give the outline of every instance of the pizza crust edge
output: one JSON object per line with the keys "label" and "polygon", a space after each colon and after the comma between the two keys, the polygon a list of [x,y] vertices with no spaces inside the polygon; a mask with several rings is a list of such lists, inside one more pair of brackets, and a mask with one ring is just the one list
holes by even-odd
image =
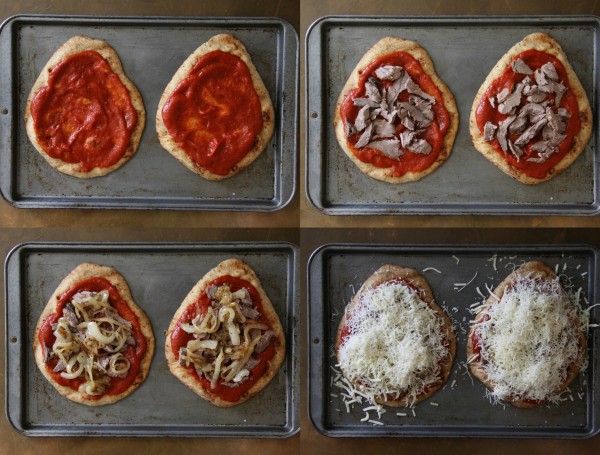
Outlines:
{"label": "pizza crust edge", "polygon": [[[134,83],[129,79],[125,73],[120,60],[116,52],[107,42],[80,35],[72,37],[60,46],[50,58],[41,71],[28,96],[25,108],[24,120],[27,135],[36,149],[53,168],[65,174],[80,178],[90,178],[104,176],[114,171],[122,166],[133,157],[139,146],[146,119],[144,104],[140,93]],[[46,153],[37,139],[30,108],[33,99],[36,93],[48,83],[49,74],[52,68],[70,56],[86,50],[92,50],[98,52],[108,63],[113,71],[117,75],[128,91],[133,106],[137,114],[137,120],[136,125],[131,134],[130,142],[123,156],[112,166],[100,168],[96,167],[88,172],[80,171],[80,163],[69,163],[52,157]]]}
{"label": "pizza crust edge", "polygon": [[[432,61],[426,50],[416,42],[394,37],[384,37],[372,46],[362,57],[351,73],[339,96],[335,109],[334,120],[334,128],[337,140],[346,154],[362,172],[375,179],[394,184],[416,181],[430,174],[442,165],[448,158],[451,153],[458,129],[459,119],[459,112],[453,94],[447,86],[440,78],[436,72]],[[348,145],[343,122],[340,115],[340,107],[349,92],[357,87],[361,71],[372,62],[384,56],[397,51],[409,52],[420,64],[442,94],[445,107],[450,116],[450,125],[444,136],[443,144],[437,159],[426,169],[416,172],[409,172],[399,177],[394,177],[392,168],[380,168],[360,160]]]}
{"label": "pizza crust edge", "polygon": [[377,397],[376,402],[383,405],[394,407],[405,407],[425,400],[442,388],[449,378],[456,355],[457,349],[457,342],[450,318],[447,315],[435,301],[431,288],[425,278],[416,270],[396,265],[384,264],[370,276],[366,280],[346,308],[337,330],[335,347],[336,355],[339,364],[339,351],[341,343],[341,334],[345,324],[347,314],[351,314],[353,309],[359,302],[364,293],[386,282],[396,279],[401,279],[408,282],[423,293],[423,299],[443,322],[443,328],[449,343],[449,354],[442,365],[440,383],[425,393],[418,395],[414,402],[405,398],[394,400],[385,400],[385,397]]}
{"label": "pizza crust edge", "polygon": [[[486,305],[490,305],[498,299],[501,299],[507,286],[516,281],[521,277],[530,276],[539,277],[544,280],[552,280],[556,278],[555,272],[544,263],[537,261],[531,261],[524,264],[510,274],[495,288],[493,292],[486,301]],[[583,364],[587,347],[587,341],[583,332],[579,331],[579,335],[580,347],[579,356],[576,362],[569,366],[569,374],[557,392],[566,389],[579,373]],[[493,382],[488,379],[485,368],[478,362],[468,362],[469,367],[471,374],[483,383],[489,390],[493,391],[495,386]],[[472,336],[476,325],[484,315],[483,308],[478,311],[472,324],[467,339],[466,359],[470,359],[475,354]],[[533,403],[525,400],[513,399],[502,400],[516,407],[525,409],[537,407],[547,402]]]}
{"label": "pizza crust edge", "polygon": [[[212,37],[190,54],[174,74],[161,96],[156,113],[156,129],[161,146],[166,150],[188,169],[208,180],[221,180],[234,176],[254,162],[266,148],[273,134],[275,117],[271,99],[264,83],[243,43],[232,35],[222,33]],[[225,175],[215,174],[192,160],[173,140],[162,119],[162,110],[166,102],[180,83],[186,78],[193,67],[202,56],[215,50],[219,50],[237,56],[245,63],[249,70],[254,88],[258,96],[260,102],[263,121],[263,127],[257,136],[254,145],[242,159]]]}
{"label": "pizza crust edge", "polygon": [[[528,35],[506,52],[492,69],[479,89],[472,105],[469,121],[470,134],[474,145],[477,150],[504,173],[525,184],[536,184],[549,180],[563,171],[573,163],[585,148],[591,136],[593,118],[589,101],[580,81],[569,62],[565,53],[558,42],[547,33],[537,32]],[[544,178],[540,179],[527,176],[524,172],[516,168],[506,161],[500,153],[489,143],[483,139],[483,133],[479,130],[476,120],[476,110],[486,90],[493,81],[502,75],[513,59],[519,54],[527,49],[534,49],[551,54],[557,58],[565,67],[568,77],[568,81],[576,98],[579,110],[581,125],[579,132],[575,135],[572,147],[563,157],[548,173]]]}
{"label": "pizza crust edge", "polygon": [[[145,313],[134,301],[128,286],[123,276],[118,273],[114,268],[93,263],[86,262],[79,265],[64,278],[53,293],[38,319],[34,333],[33,346],[34,356],[37,366],[44,376],[61,395],[75,402],[90,406],[98,406],[115,403],[133,393],[144,381],[148,375],[155,348],[155,340],[151,324]],[[94,277],[101,277],[106,279],[116,288],[123,299],[138,319],[141,331],[146,340],[146,351],[141,359],[138,373],[133,383],[122,393],[115,395],[106,395],[97,400],[91,400],[78,391],[56,383],[46,368],[44,360],[43,349],[38,337],[42,325],[46,318],[56,312],[56,303],[65,292],[75,285],[85,280]]]}
{"label": "pizza crust edge", "polygon": [[[264,389],[275,376],[283,363],[285,358],[286,346],[284,332],[279,318],[257,276],[249,265],[238,259],[228,259],[223,261],[206,273],[193,287],[184,299],[172,318],[166,333],[165,354],[168,366],[173,375],[202,398],[219,407],[229,407],[240,404],[250,399]],[[274,343],[275,353],[273,357],[268,363],[265,372],[237,402],[227,401],[212,393],[201,385],[179,362],[172,350],[171,335],[182,315],[188,307],[196,302],[209,283],[224,275],[228,275],[242,279],[250,283],[259,293],[264,316],[274,332],[273,340],[278,340],[278,343]]]}

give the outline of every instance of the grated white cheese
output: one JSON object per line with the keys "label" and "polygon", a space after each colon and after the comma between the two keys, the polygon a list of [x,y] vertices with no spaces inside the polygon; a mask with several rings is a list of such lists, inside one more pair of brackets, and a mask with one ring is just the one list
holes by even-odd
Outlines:
{"label": "grated white cheese", "polygon": [[481,351],[481,360],[470,358],[467,362],[482,361],[488,377],[495,385],[492,397],[495,401],[510,398],[554,401],[558,400],[557,391],[568,375],[567,368],[578,358],[580,325],[572,322],[581,320],[577,310],[561,287],[558,279],[540,282],[530,278],[525,278],[506,288],[499,304],[485,305],[482,310],[487,317],[480,318],[475,329]]}
{"label": "grated white cheese", "polygon": [[417,396],[430,385],[436,383],[439,379],[441,361],[447,357],[448,351],[444,344],[443,322],[425,301],[421,299],[416,291],[400,281],[391,281],[366,291],[348,316],[346,323],[349,333],[342,341],[339,353],[340,367],[344,374],[351,382],[360,384],[359,388],[369,402],[374,403],[376,397],[387,396],[395,398],[406,396],[408,400],[414,402]]}
{"label": "grated white cheese", "polygon": [[424,272],[433,271],[439,274],[443,274],[442,273],[439,269],[432,267],[428,267],[421,270]]}

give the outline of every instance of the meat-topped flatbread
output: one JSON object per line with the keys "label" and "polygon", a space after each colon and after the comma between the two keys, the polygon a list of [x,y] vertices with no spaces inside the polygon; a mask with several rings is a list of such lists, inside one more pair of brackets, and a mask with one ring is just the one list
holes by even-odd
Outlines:
{"label": "meat-topped flatbread", "polygon": [[449,318],[435,302],[431,289],[425,278],[415,270],[394,265],[384,265],[365,281],[348,306],[338,328],[336,342],[336,351],[339,367],[346,378],[364,395],[372,402],[390,406],[410,406],[429,397],[442,387],[449,377],[456,352],[456,339]]}
{"label": "meat-topped flatbread", "polygon": [[586,357],[586,338],[582,327],[580,314],[561,285],[554,271],[541,262],[533,261],[523,265],[505,278],[478,310],[467,340],[467,360],[472,374],[487,386],[493,400],[509,403],[520,408],[531,408],[552,401],[558,401],[561,394],[580,372]]}
{"label": "meat-topped flatbread", "polygon": [[91,263],[83,263],[66,276],[52,295],[37,322],[33,342],[34,357],[41,372],[60,394],[73,401],[90,406],[97,406],[113,403],[131,394],[147,377],[154,350],[154,336],[150,322],[139,306],[134,302],[124,278],[113,268]]}
{"label": "meat-topped flatbread", "polygon": [[235,175],[255,161],[269,143],[274,129],[274,111],[269,94],[244,45],[232,35],[220,34],[211,38],[192,53],[179,68],[165,89],[159,103],[156,118],[156,127],[161,145],[187,168],[209,180],[221,180]]}
{"label": "meat-topped flatbread", "polygon": [[450,155],[458,127],[458,111],[452,94],[436,73],[432,62],[426,50],[415,42],[395,37],[386,37],[377,42],[360,60],[340,93],[335,111],[334,126],[337,140],[344,151],[361,171],[373,178],[391,183],[401,183],[419,180],[441,166]]}
{"label": "meat-topped flatbread", "polygon": [[475,148],[502,171],[524,184],[536,184],[550,179],[570,166],[583,151],[591,136],[592,114],[587,96],[578,78],[558,42],[545,33],[534,33],[527,36],[509,50],[494,67],[480,88],[473,102],[470,118],[470,132]]}
{"label": "meat-topped flatbread", "polygon": [[145,112],[141,95],[135,86],[126,76],[115,50],[107,42],[83,36],[74,36],[62,45],[47,62],[31,90],[26,103],[24,117],[27,135],[34,146],[52,167],[68,175],[83,178],[103,176],[119,168],[131,158],[137,150],[145,123]]}
{"label": "meat-topped flatbread", "polygon": [[277,372],[285,357],[285,337],[278,317],[256,274],[247,264],[237,259],[227,259],[205,274],[188,294],[174,315],[166,334],[165,353],[170,371],[182,382],[203,398],[220,407],[228,407],[245,402],[266,387]]}

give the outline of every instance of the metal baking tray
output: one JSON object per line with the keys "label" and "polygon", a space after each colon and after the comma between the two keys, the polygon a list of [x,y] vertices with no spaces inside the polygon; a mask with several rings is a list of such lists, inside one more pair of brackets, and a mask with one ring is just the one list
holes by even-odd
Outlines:
{"label": "metal baking tray", "polygon": [[[416,214],[593,215],[600,212],[600,180],[598,173],[600,158],[598,147],[598,121],[594,122],[592,138],[585,150],[569,169],[549,181],[536,185],[524,185],[501,172],[474,148],[469,133],[469,117],[473,99],[488,73],[505,52],[529,33],[542,30],[555,37],[564,49],[589,98],[596,119],[598,112],[598,53],[600,49],[600,18],[593,16],[408,17],[348,16],[332,16],[319,19],[309,28],[306,38],[306,195],[317,210],[330,215],[366,214],[373,215]],[[395,36],[416,41],[426,48],[440,77],[454,94],[460,115],[460,124],[452,154],[440,168],[420,181],[394,185],[372,179],[365,175],[347,157],[337,142],[332,125],[337,98],[348,77],[360,58],[372,45],[384,36]]]}
{"label": "metal baking tray", "polygon": [[[299,428],[298,295],[298,254],[296,246],[284,242],[258,243],[248,244],[99,244],[29,243],[17,246],[8,254],[5,264],[6,316],[6,413],[8,420],[17,431],[28,436],[146,436],[284,438],[295,434]],[[85,260],[113,266],[126,278],[136,303],[144,310],[152,324],[156,341],[156,350],[147,379],[133,394],[114,404],[98,407],[90,407],[72,402],[59,395],[39,371],[33,357],[32,343],[35,324],[49,297],[64,276]],[[187,293],[202,276],[219,262],[232,256],[244,260],[256,271],[280,318],[287,341],[286,357],[281,369],[265,389],[245,403],[229,408],[218,408],[199,397],[170,373],[164,355],[164,334],[174,313]]]}
{"label": "metal baking tray", "polygon": [[[296,31],[289,23],[277,18],[195,18],[48,16],[19,15],[7,19],[0,28],[0,54],[3,58],[3,70],[0,77],[0,189],[4,198],[16,207],[31,208],[65,207],[92,208],[166,209],[248,211],[275,211],[287,205],[294,195],[296,186],[297,146],[298,39]],[[27,96],[40,71],[54,51],[69,38],[78,33],[107,41],[119,55],[127,75],[137,86],[144,101],[147,117],[145,129],[136,155],[120,169],[106,176],[92,179],[80,179],[65,175],[51,168],[31,144],[24,128],[23,115]],[[232,33],[244,43],[265,83],[275,109],[275,131],[272,139],[256,162],[235,176],[218,182],[209,181],[189,171],[160,146],[155,129],[156,109],[163,90],[185,58],[201,44],[217,33]]]}
{"label": "metal baking tray", "polygon": [[[487,295],[486,284],[494,288],[516,267],[529,260],[540,260],[557,269],[564,286],[568,276],[574,289],[582,288],[582,295],[590,305],[597,302],[599,294],[598,282],[599,250],[589,246],[559,245],[537,246],[490,245],[416,246],[392,245],[333,244],[322,246],[313,253],[308,265],[309,331],[309,416],[318,431],[328,436],[343,437],[427,437],[532,438],[588,438],[600,431],[598,386],[600,379],[600,331],[591,328],[588,338],[589,365],[587,370],[578,376],[561,403],[532,409],[519,409],[511,406],[493,405],[485,396],[485,386],[466,371],[466,340],[471,318],[470,306],[483,300],[476,288]],[[339,394],[343,393],[334,384],[337,374],[334,349],[336,332],[346,305],[365,280],[385,262],[414,268],[423,274],[431,286],[435,299],[452,319],[458,343],[457,355],[449,379],[442,389],[412,409],[387,407],[380,420],[384,425],[363,422],[365,405],[355,405],[348,414]],[[591,308],[591,323],[600,322],[600,308]],[[459,292],[456,283],[469,283],[463,290]],[[377,421],[377,413],[370,412],[370,418]]]}

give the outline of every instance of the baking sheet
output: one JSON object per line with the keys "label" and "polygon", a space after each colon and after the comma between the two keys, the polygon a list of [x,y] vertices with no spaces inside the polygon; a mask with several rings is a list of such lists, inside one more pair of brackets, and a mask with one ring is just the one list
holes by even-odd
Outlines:
{"label": "baking sheet", "polygon": [[[594,121],[591,142],[569,169],[549,181],[536,185],[524,185],[499,170],[474,148],[469,133],[469,117],[473,99],[490,70],[507,50],[528,34],[537,31],[547,32],[558,40],[565,51],[589,98],[595,118],[598,104],[598,60],[600,22],[597,16],[402,17],[358,16],[332,16],[319,19],[308,30],[306,38],[306,135],[306,196],[318,210],[328,215],[370,214],[454,214],[555,215],[591,215],[600,212],[598,122]],[[460,115],[459,128],[452,154],[440,168],[420,181],[394,185],[369,178],[350,161],[337,142],[333,128],[334,111],[339,93],[360,58],[372,45],[385,36],[395,36],[419,42],[427,50],[433,61],[437,73],[454,94]]]}
{"label": "baking sheet", "polygon": [[[5,265],[6,313],[6,414],[10,423],[19,432],[29,436],[69,436],[82,435],[107,436],[289,437],[299,430],[298,319],[297,248],[287,242],[251,244],[78,244],[29,243],[18,246],[9,253]],[[156,341],[155,353],[147,379],[133,394],[114,404],[100,407],[90,407],[72,402],[61,396],[40,373],[33,357],[32,342],[36,322],[49,297],[64,277],[79,264],[87,260],[114,267],[126,278],[135,301],[146,313],[153,327]],[[203,275],[221,261],[231,257],[242,259],[254,269],[280,318],[287,341],[286,358],[280,370],[266,388],[245,403],[229,408],[218,408],[199,397],[171,374],[164,358],[164,334],[174,313],[187,293]]]}
{"label": "baking sheet", "polygon": [[[423,246],[335,244],[323,246],[314,252],[308,265],[309,331],[309,415],[317,430],[328,436],[351,437],[428,437],[587,438],[598,433],[599,398],[597,388],[600,378],[600,334],[599,329],[591,329],[588,338],[589,368],[575,379],[562,403],[531,409],[519,409],[511,406],[493,405],[485,396],[485,386],[469,374],[466,364],[466,340],[472,315],[469,311],[471,305],[484,301],[477,289],[487,295],[486,285],[493,289],[516,267],[529,260],[540,260],[558,270],[564,287],[569,281],[574,289],[582,288],[582,307],[596,303],[599,293],[597,277],[599,262],[598,251],[595,247],[560,245],[536,246],[491,245],[475,246]],[[380,420],[375,412],[369,412],[369,418],[384,424],[380,425],[363,421],[365,404],[354,405],[349,414],[341,397],[343,391],[334,385],[338,374],[334,350],[336,333],[346,305],[365,280],[385,262],[413,268],[422,273],[431,286],[435,299],[451,318],[457,337],[457,355],[449,379],[442,389],[412,409],[387,407]],[[591,324],[600,322],[600,308],[591,308]],[[455,283],[469,284],[459,291]]]}
{"label": "baking sheet", "polygon": [[[3,197],[14,206],[27,208],[56,207],[225,210],[238,211],[275,211],[287,205],[295,192],[296,176],[298,41],[296,32],[290,24],[278,18],[197,18],[41,16],[24,15],[7,18],[0,31],[0,54],[3,58],[0,93],[0,187]],[[40,71],[54,51],[69,38],[79,33],[107,41],[119,55],[126,73],[140,91],[145,105],[147,121],[138,150],[134,157],[120,169],[106,176],[92,179],[80,179],[65,175],[53,169],[33,147],[26,136],[23,117],[27,96]],[[201,44],[217,33],[232,33],[244,43],[268,90],[275,110],[275,129],[273,137],[261,155],[252,165],[233,177],[217,182],[206,180],[187,169],[160,146],[155,129],[156,110],[163,90],[183,61]]]}

